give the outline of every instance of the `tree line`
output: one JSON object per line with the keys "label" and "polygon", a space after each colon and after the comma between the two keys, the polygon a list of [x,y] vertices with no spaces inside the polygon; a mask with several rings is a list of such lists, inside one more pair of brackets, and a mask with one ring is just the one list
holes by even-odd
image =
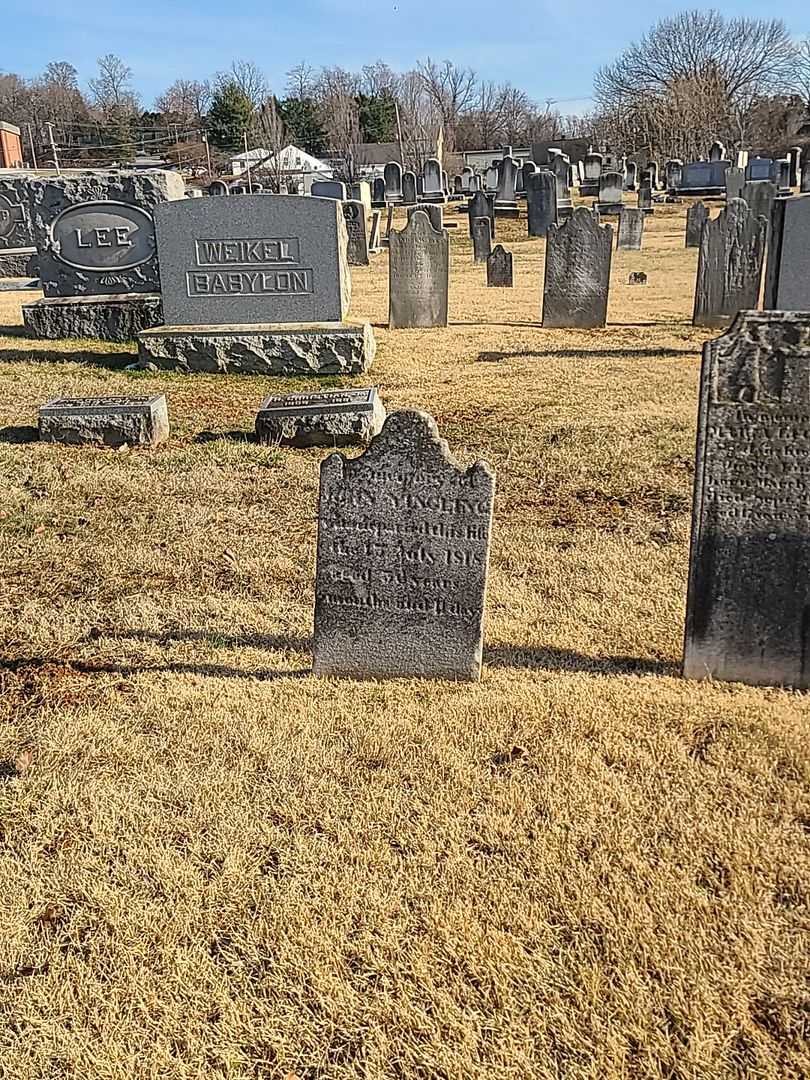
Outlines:
{"label": "tree line", "polygon": [[459,64],[427,58],[403,74],[380,60],[354,72],[335,66],[316,70],[302,62],[287,73],[283,92],[273,92],[260,66],[250,61],[235,61],[228,70],[200,80],[177,79],[158,96],[151,110],[145,109],[133,85],[134,73],[122,59],[111,53],[98,59],[98,71],[82,91],[76,69],[67,61],[51,62],[36,79],[0,73],[0,118],[20,125],[39,164],[50,164],[55,152],[68,164],[100,164],[130,160],[136,149],[205,168],[210,154],[214,167],[245,146],[262,146],[272,155],[291,142],[317,157],[329,156],[345,179],[352,180],[362,163],[363,143],[397,143],[405,166],[418,169],[435,150],[440,131],[445,153],[531,144],[575,136],[643,158],[698,158],[716,136],[728,145],[781,152],[798,138],[810,98],[810,41],[794,41],[779,19],[726,18],[714,10],[685,12],[661,20],[595,75],[593,111],[583,116],[562,116],[550,100],[542,106],[509,82],[496,83]]}

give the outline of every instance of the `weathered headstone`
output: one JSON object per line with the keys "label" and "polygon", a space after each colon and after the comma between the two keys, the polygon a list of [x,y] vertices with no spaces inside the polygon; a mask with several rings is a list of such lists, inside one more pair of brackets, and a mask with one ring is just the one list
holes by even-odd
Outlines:
{"label": "weathered headstone", "polygon": [[694,204],[687,209],[686,221],[685,244],[686,248],[699,248],[704,224],[709,219],[709,210],[701,201]]}
{"label": "weathered headstone", "polygon": [[422,199],[426,202],[445,202],[445,195],[441,165],[437,158],[429,158],[424,161],[423,172],[423,184]]}
{"label": "weathered headstone", "polygon": [[556,178],[557,184],[556,200],[558,220],[570,216],[572,209],[572,203],[570,195],[570,160],[560,153],[556,153],[551,160],[551,168]]}
{"label": "weathered headstone", "polygon": [[264,444],[278,444],[296,447],[366,445],[382,428],[386,415],[376,387],[326,391],[312,394],[298,393],[267,397],[261,404],[256,420],[255,428],[257,440]]}
{"label": "weathered headstone", "polygon": [[77,445],[82,444],[113,447],[153,447],[168,438],[169,428],[166,398],[162,393],[146,398],[116,397],[64,398],[51,400],[39,408],[39,434],[42,441]]}
{"label": "weathered headstone", "polygon": [[513,254],[505,249],[499,243],[491,252],[486,261],[487,267],[487,286],[513,288]]}
{"label": "weathered headstone", "polygon": [[418,210],[427,214],[434,229],[440,232],[444,227],[443,212],[443,208],[442,204],[435,203],[425,203],[418,206],[412,206],[407,209],[407,218],[409,221],[414,212]]}
{"label": "weathered headstone", "polygon": [[679,159],[670,159],[665,164],[665,184],[668,192],[673,193],[677,191],[681,185],[683,162]]}
{"label": "weathered headstone", "polygon": [[378,253],[381,249],[381,210],[376,209],[372,211],[369,240],[369,253]]}
{"label": "weathered headstone", "polygon": [[789,195],[791,191],[791,162],[788,157],[783,159],[779,159],[775,162],[776,168],[775,180],[777,188],[778,195]]}
{"label": "weathered headstone", "polygon": [[742,197],[742,193],[745,182],[745,170],[737,167],[729,167],[725,174],[726,192],[726,200]]}
{"label": "weathered headstone", "polygon": [[619,215],[619,222],[617,234],[617,249],[630,250],[641,250],[645,216],[643,209],[623,207]]}
{"label": "weathered headstone", "polygon": [[426,212],[418,209],[409,219],[405,229],[399,232],[393,231],[389,239],[389,327],[393,329],[446,326],[448,321],[449,274],[449,237],[445,230],[439,232],[434,229]]}
{"label": "weathered headstone", "polygon": [[238,198],[193,200],[160,204],[155,212],[165,325],[139,335],[140,364],[174,369],[273,374],[350,374],[366,370],[375,352],[370,324],[343,323],[349,305],[351,282],[346,253],[347,235],[342,202],[309,196],[244,195]]}
{"label": "weathered headstone", "polygon": [[800,191],[802,193],[810,193],[810,156],[802,162],[801,168]]}
{"label": "weathered headstone", "polygon": [[350,266],[363,266],[369,264],[369,248],[366,230],[366,217],[365,208],[362,202],[352,200],[348,200],[342,203],[342,207],[347,236],[347,258]]}
{"label": "weathered headstone", "polygon": [[741,310],[757,308],[768,225],[765,218],[756,216],[742,199],[730,201],[717,218],[707,220],[703,228],[699,253],[693,320],[694,326],[723,327]]}
{"label": "weathered headstone", "polygon": [[788,158],[790,162],[789,181],[789,187],[794,188],[799,186],[801,173],[801,163],[804,149],[800,146],[793,146],[788,153]]}
{"label": "weathered headstone", "polygon": [[520,183],[519,190],[524,197],[528,189],[529,177],[533,175],[538,171],[538,167],[534,161],[529,160],[524,162],[520,172]]}
{"label": "weathered headstone", "polygon": [[724,160],[726,152],[724,144],[718,140],[717,140],[712,143],[709,152],[709,161],[712,162]]}
{"label": "weathered headstone", "polygon": [[550,225],[558,223],[557,207],[557,181],[555,175],[548,170],[542,169],[528,177],[527,196],[528,232],[529,237],[541,237],[546,236]]}
{"label": "weathered headstone", "polygon": [[228,184],[222,180],[215,179],[211,181],[208,187],[208,192],[210,196],[226,196],[230,194],[230,190]]}
{"label": "weathered headstone", "polygon": [[14,278],[28,276],[36,272],[37,258],[28,202],[28,177],[17,178],[12,175],[0,173],[0,278]]}
{"label": "weathered headstone", "polygon": [[387,163],[384,168],[385,197],[386,203],[401,203],[403,199],[402,179],[403,173],[402,166],[397,162],[393,161]]}
{"label": "weathered headstone", "polygon": [[772,158],[755,156],[757,157],[750,158],[746,166],[746,181],[773,181],[775,174],[775,164]]}
{"label": "weathered headstone", "polygon": [[402,173],[402,202],[407,206],[411,206],[417,204],[417,193],[416,176],[414,172],[408,170]]}
{"label": "weathered headstone", "polygon": [[481,217],[473,220],[472,226],[473,254],[474,262],[479,263],[487,261],[492,249],[490,219],[487,217]]}
{"label": "weathered headstone", "polygon": [[326,198],[344,201],[347,199],[348,195],[345,183],[339,181],[329,180],[317,180],[312,182],[311,189],[311,194],[313,197]]}
{"label": "weathered headstone", "polygon": [[765,281],[764,308],[782,311],[810,311],[810,195],[799,195],[774,200]]}
{"label": "weathered headstone", "polygon": [[652,206],[652,188],[649,180],[645,180],[640,184],[638,192],[638,208],[644,213],[651,213],[653,209]]}
{"label": "weathered headstone", "polygon": [[511,156],[511,148],[508,148],[504,156],[498,163],[498,180],[495,204],[495,216],[518,217],[518,210],[516,195],[516,188],[518,172],[521,167],[519,161]]}
{"label": "weathered headstone", "polygon": [[624,191],[635,191],[637,184],[637,174],[638,168],[636,162],[632,161],[628,162],[624,180]]}
{"label": "weathered headstone", "polygon": [[591,152],[585,156],[583,167],[584,171],[584,177],[580,184],[580,195],[584,197],[594,197],[598,195],[599,187],[599,181],[603,167],[603,154]]}
{"label": "weathered headstone", "polygon": [[810,641],[807,628],[810,609],[810,519],[807,495],[807,463],[810,458],[810,313],[742,311],[726,334],[705,344],[701,380],[684,662],[684,676],[807,689],[810,685]]}
{"label": "weathered headstone", "polygon": [[473,189],[473,179],[475,175],[474,169],[470,166],[465,166],[462,170],[462,189],[464,193],[471,193]]}
{"label": "weathered headstone", "polygon": [[741,197],[755,215],[764,217],[770,223],[773,206],[777,192],[775,183],[768,181],[748,181],[743,185]]}
{"label": "weathered headstone", "polygon": [[382,208],[385,204],[385,182],[383,178],[378,176],[374,178],[372,188],[372,206],[376,208]]}
{"label": "weathered headstone", "polygon": [[318,529],[313,670],[316,675],[361,678],[420,677],[477,681],[481,667],[484,607],[495,478],[488,464],[479,461],[465,470],[452,459],[432,417],[414,410],[390,414],[381,432],[361,456],[348,459],[341,454],[330,455],[321,465]]}
{"label": "weathered headstone", "polygon": [[471,240],[473,236],[473,223],[477,218],[486,217],[490,219],[490,226],[491,234],[494,240],[495,234],[495,225],[494,212],[492,204],[483,191],[478,191],[473,194],[468,206],[469,228]]}
{"label": "weathered headstone", "polygon": [[577,207],[570,218],[562,226],[549,226],[546,250],[542,324],[546,327],[558,328],[567,327],[591,328],[604,326],[606,321],[612,246],[612,229],[610,225],[600,226],[598,215],[583,207]]}
{"label": "weathered headstone", "polygon": [[620,172],[610,171],[601,173],[599,184],[599,192],[597,209],[601,215],[618,215],[622,206],[622,195],[623,181]]}

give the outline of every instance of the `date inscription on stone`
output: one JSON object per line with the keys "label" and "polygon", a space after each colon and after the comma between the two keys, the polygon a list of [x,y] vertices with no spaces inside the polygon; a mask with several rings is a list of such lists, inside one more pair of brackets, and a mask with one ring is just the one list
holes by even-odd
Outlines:
{"label": "date inscription on stone", "polygon": [[686,677],[712,677],[760,685],[785,685],[803,689],[810,685],[810,313],[747,312],[740,314],[727,334],[705,346],[702,372],[684,667]]}
{"label": "date inscription on stone", "polygon": [[367,678],[416,677],[474,680],[480,677],[484,604],[494,492],[494,472],[482,461],[465,470],[453,461],[432,417],[416,410],[392,413],[366,452],[354,460],[334,453],[321,466],[315,614],[314,670],[317,675]]}

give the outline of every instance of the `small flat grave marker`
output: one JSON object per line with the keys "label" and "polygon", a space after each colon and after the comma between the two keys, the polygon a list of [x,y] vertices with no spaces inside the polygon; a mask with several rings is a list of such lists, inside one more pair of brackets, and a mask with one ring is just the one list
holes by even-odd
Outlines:
{"label": "small flat grave marker", "polygon": [[256,436],[260,443],[278,444],[296,447],[366,445],[382,428],[386,415],[376,387],[328,391],[310,394],[301,393],[267,397],[261,404],[256,420]]}
{"label": "small flat grave marker", "polygon": [[39,432],[41,441],[80,445],[85,444],[113,447],[127,445],[133,447],[153,447],[168,438],[169,428],[166,395],[159,394],[148,398],[104,397],[52,399],[39,408]]}
{"label": "small flat grave marker", "polygon": [[315,675],[369,678],[416,677],[473,680],[480,678],[485,594],[495,481],[490,465],[479,461],[465,470],[452,459],[432,417],[416,410],[391,413],[381,432],[362,455],[351,460],[333,453],[321,464],[313,664]]}
{"label": "small flat grave marker", "polygon": [[487,265],[487,287],[504,287],[509,288],[513,287],[513,260],[512,253],[508,251],[499,244],[492,251],[486,261]]}

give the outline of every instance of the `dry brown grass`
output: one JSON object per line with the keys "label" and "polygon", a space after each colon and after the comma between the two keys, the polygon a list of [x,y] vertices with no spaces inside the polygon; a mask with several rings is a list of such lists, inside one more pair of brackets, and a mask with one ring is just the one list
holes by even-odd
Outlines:
{"label": "dry brown grass", "polygon": [[[525,223],[506,223],[501,236],[515,252],[517,288],[487,291],[483,268],[473,266],[463,225],[453,240],[451,326],[445,331],[386,331],[386,256],[354,274],[353,315],[373,320],[380,345],[373,374],[389,407],[418,405],[432,412],[459,458],[488,457],[499,474],[483,680],[479,685],[329,682],[309,676],[318,451],[276,451],[226,437],[198,442],[200,432],[248,431],[262,394],[304,381],[128,374],[126,348],[30,342],[18,333],[20,295],[0,294],[0,427],[33,425],[37,404],[53,394],[167,391],[173,428],[171,443],[153,454],[76,450],[1,438],[2,530],[0,788],[0,1075],[16,1078],[423,1078],[775,1078],[809,1076],[808,932],[810,816],[807,695],[679,679],[699,351],[705,335],[689,326],[696,253],[682,249],[683,206],[657,209],[641,252],[615,255],[609,327],[593,333],[538,328],[543,242],[524,240]],[[647,288],[625,285],[632,268],[649,273]]]}

